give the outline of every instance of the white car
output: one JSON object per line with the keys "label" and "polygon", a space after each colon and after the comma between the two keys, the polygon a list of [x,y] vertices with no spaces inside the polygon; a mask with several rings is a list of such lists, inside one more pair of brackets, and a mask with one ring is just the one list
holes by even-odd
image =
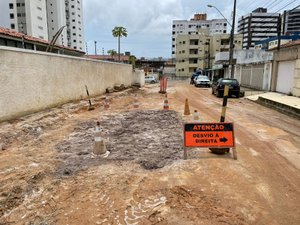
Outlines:
{"label": "white car", "polygon": [[153,76],[145,76],[145,83],[151,83],[152,84],[157,83],[157,79]]}
{"label": "white car", "polygon": [[199,75],[195,80],[195,86],[198,87],[202,86],[206,87],[210,87],[211,86],[211,82],[207,76]]}

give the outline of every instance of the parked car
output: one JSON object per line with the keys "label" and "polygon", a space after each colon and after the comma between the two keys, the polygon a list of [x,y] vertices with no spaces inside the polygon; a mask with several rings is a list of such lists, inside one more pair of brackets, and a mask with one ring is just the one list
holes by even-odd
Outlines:
{"label": "parked car", "polygon": [[211,83],[208,77],[206,76],[200,75],[199,74],[195,80],[195,86],[198,87],[202,86],[206,87],[210,87]]}
{"label": "parked car", "polygon": [[220,78],[220,79],[216,81],[216,82],[212,84],[212,94],[214,94],[218,97],[222,97],[224,92],[225,85],[228,85],[229,87],[229,91],[228,95],[230,96],[234,96],[238,98],[240,97],[240,87],[239,83],[236,79],[226,78]]}
{"label": "parked car", "polygon": [[201,70],[199,70],[197,71],[192,74],[190,84],[195,84],[195,82],[196,78],[200,75],[203,75],[203,71]]}
{"label": "parked car", "polygon": [[152,84],[157,83],[157,78],[156,80],[155,76],[145,76],[145,83],[151,83]]}

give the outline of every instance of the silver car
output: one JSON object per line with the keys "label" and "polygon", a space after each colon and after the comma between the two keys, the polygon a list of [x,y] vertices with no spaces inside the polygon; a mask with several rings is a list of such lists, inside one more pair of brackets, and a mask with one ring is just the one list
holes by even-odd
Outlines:
{"label": "silver car", "polygon": [[151,83],[152,84],[157,83],[157,78],[156,80],[155,76],[145,76],[145,83]]}
{"label": "silver car", "polygon": [[195,86],[198,87],[202,86],[206,87],[210,87],[211,85],[211,83],[208,77],[207,76],[199,75],[195,80]]}

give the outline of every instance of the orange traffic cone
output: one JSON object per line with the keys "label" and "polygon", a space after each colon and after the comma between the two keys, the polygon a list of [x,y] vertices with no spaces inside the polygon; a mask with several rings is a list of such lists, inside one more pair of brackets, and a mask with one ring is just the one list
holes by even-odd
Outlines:
{"label": "orange traffic cone", "polygon": [[194,110],[193,118],[195,121],[199,120],[199,114],[197,110]]}
{"label": "orange traffic cone", "polygon": [[104,102],[104,108],[107,109],[111,106],[109,104],[109,100],[108,96],[106,96]]}
{"label": "orange traffic cone", "polygon": [[190,115],[190,109],[189,108],[188,99],[186,99],[185,102],[184,115]]}
{"label": "orange traffic cone", "polygon": [[163,108],[165,110],[169,110],[169,107],[167,93],[165,96]]}
{"label": "orange traffic cone", "polygon": [[137,95],[135,95],[133,103],[133,107],[135,108],[139,108],[139,105]]}

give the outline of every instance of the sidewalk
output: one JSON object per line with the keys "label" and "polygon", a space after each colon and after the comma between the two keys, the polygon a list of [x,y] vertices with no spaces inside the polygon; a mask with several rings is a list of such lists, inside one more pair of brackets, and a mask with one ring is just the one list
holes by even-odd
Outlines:
{"label": "sidewalk", "polygon": [[300,119],[300,99],[299,97],[289,96],[284,94],[273,92],[269,92],[265,93],[262,93],[254,95],[246,96],[245,98],[271,108],[273,108],[283,113],[294,117],[298,119]]}

